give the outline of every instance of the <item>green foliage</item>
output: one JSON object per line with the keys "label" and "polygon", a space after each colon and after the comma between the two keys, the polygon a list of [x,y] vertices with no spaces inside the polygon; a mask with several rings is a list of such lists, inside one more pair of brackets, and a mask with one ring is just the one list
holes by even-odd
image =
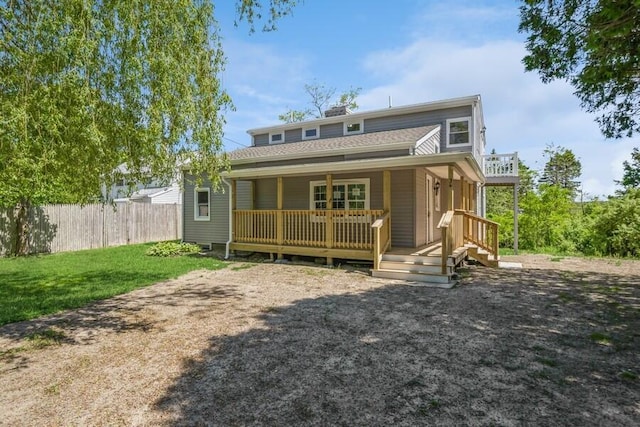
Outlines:
{"label": "green foliage", "polygon": [[522,200],[521,207],[522,211],[519,217],[520,230],[519,237],[520,246],[524,249],[536,249],[542,247],[566,247],[570,249],[565,232],[567,229],[572,217],[571,211],[572,203],[570,191],[554,185],[542,184],[537,192],[530,192]]}
{"label": "green foliage", "polygon": [[93,301],[107,298],[168,279],[177,277],[190,271],[200,269],[218,269],[224,266],[223,262],[207,257],[178,257],[162,258],[145,256],[146,251],[151,245],[146,244],[54,254],[45,256],[0,259],[0,325],[39,317],[43,315],[83,306]]}
{"label": "green foliage", "polygon": [[606,203],[602,203],[596,206],[591,215],[593,223],[591,231],[586,240],[594,254],[613,255],[617,256],[634,257],[640,256],[640,189],[632,189],[620,197],[612,197]]}
{"label": "green foliage", "polygon": [[95,200],[103,183],[109,186],[116,180],[116,166],[125,162],[132,180],[140,180],[150,174],[163,179],[173,176],[178,160],[189,161],[195,173],[208,172],[215,183],[220,170],[226,168],[227,162],[221,153],[223,112],[232,105],[217,76],[223,69],[224,59],[211,2],[194,1],[175,2],[142,0],[127,2],[16,0],[0,5],[0,67],[2,76],[2,91],[0,95],[0,115],[3,121],[0,136],[0,205],[12,206],[25,201],[34,204],[61,202],[87,203]]}
{"label": "green foliage", "polygon": [[544,155],[547,160],[540,178],[539,182],[558,186],[571,192],[572,197],[574,198],[581,183],[577,179],[581,174],[581,163],[575,156],[571,150],[561,147],[556,147],[551,144],[546,147],[544,151]]}
{"label": "green foliage", "polygon": [[616,181],[616,183],[622,185],[625,190],[634,189],[640,188],[640,150],[635,146],[631,154],[632,157],[631,162],[625,160],[623,163],[623,176],[621,181]]}
{"label": "green foliage", "polygon": [[640,112],[640,81],[637,77],[640,66],[640,31],[640,8],[636,0],[525,0],[520,8],[521,21],[519,31],[528,33],[526,48],[528,52],[523,61],[527,71],[537,71],[544,83],[557,79],[567,80],[575,89],[584,109],[589,112],[602,114],[598,119],[601,130],[606,137],[616,137],[631,136],[640,130],[639,116]]}
{"label": "green foliage", "polygon": [[199,245],[188,243],[183,243],[172,241],[158,242],[146,251],[146,255],[151,256],[166,257],[200,253],[201,249]]}

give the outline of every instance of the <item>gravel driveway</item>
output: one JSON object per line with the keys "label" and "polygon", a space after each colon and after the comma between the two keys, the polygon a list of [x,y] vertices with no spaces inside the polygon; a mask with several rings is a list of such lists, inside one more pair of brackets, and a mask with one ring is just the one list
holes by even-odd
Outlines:
{"label": "gravel driveway", "polygon": [[0,425],[40,426],[107,425],[367,425],[580,425],[636,426],[640,424],[640,262],[528,256],[504,258],[525,264],[523,269],[466,268],[460,285],[450,290],[433,289],[404,282],[372,278],[360,271],[293,265],[234,263],[220,271],[199,271],[77,310],[0,328]]}

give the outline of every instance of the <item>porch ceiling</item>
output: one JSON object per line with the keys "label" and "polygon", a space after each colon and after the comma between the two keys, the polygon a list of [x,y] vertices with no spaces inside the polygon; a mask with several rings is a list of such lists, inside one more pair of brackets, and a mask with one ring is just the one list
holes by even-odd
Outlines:
{"label": "porch ceiling", "polygon": [[411,155],[394,157],[333,162],[275,166],[240,169],[221,173],[224,177],[234,179],[249,179],[273,177],[315,175],[355,172],[389,170],[423,167],[428,168],[430,172],[441,178],[448,178],[448,166],[454,166],[454,179],[458,179],[462,176],[468,180],[484,183],[485,178],[477,162],[470,152],[455,152],[424,155]]}

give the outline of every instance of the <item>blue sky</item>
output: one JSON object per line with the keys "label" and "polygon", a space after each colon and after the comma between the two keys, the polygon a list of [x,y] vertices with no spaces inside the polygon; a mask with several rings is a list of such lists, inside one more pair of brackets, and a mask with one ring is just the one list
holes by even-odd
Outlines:
{"label": "blue sky", "polygon": [[231,150],[251,144],[247,129],[278,124],[278,115],[290,109],[308,108],[304,85],[315,81],[337,89],[338,93],[353,87],[363,88],[358,100],[359,111],[386,108],[391,95],[394,106],[398,106],[477,94],[482,95],[487,133],[487,151],[494,149],[499,153],[518,151],[520,157],[529,167],[539,170],[544,164],[543,151],[548,144],[570,148],[581,161],[583,190],[588,197],[612,194],[617,188],[613,181],[622,177],[622,161],[629,159],[633,146],[640,146],[640,139],[605,140],[592,116],[582,111],[570,85],[564,82],[541,83],[536,73],[525,73],[522,63],[525,35],[517,33],[520,2],[513,0],[494,1],[360,0],[306,0],[294,10],[293,15],[282,19],[276,32],[250,34],[245,23],[234,26],[235,14],[234,1],[216,1],[216,16],[220,24],[227,63],[222,82],[234,101],[237,111],[226,113],[225,148]]}

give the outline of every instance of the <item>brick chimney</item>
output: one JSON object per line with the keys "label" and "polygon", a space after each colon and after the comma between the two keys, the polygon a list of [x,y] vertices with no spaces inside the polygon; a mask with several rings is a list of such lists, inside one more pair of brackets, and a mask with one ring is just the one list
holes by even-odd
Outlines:
{"label": "brick chimney", "polygon": [[325,111],[324,116],[325,117],[332,117],[346,115],[351,113],[351,112],[347,107],[346,105],[341,105],[339,106],[335,106]]}

